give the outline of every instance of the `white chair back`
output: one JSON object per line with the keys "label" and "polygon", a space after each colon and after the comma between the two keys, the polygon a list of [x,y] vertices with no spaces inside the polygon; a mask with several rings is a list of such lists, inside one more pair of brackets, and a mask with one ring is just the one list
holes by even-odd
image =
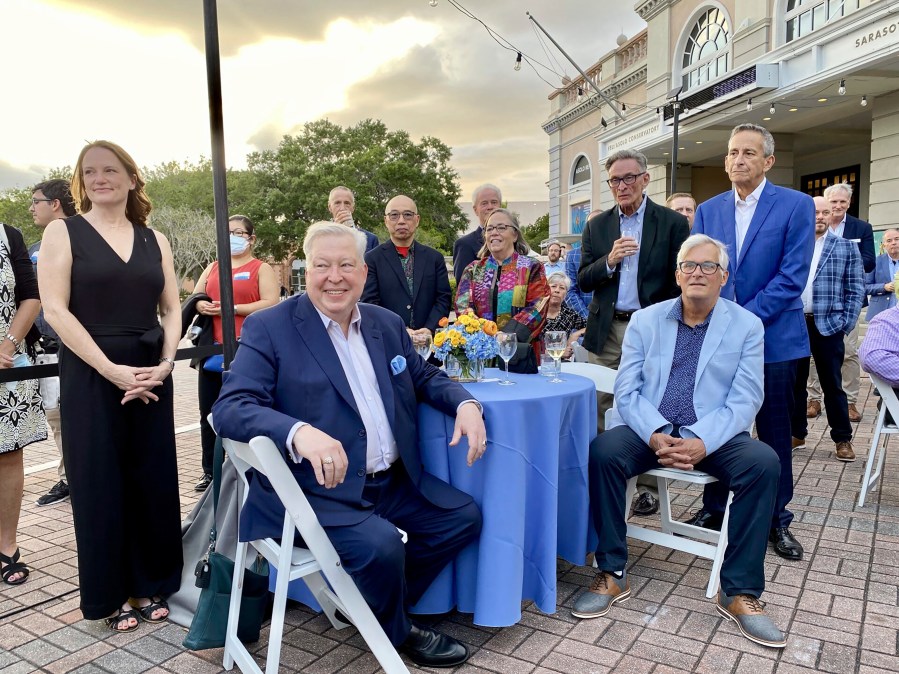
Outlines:
{"label": "white chair back", "polygon": [[[892,386],[876,375],[868,373],[872,382],[882,398],[882,405],[877,417],[860,490],[858,506],[864,506],[868,493],[873,491],[882,475],[890,435],[899,434],[899,400]],[[893,425],[887,425],[884,420],[888,411],[892,417]]]}
{"label": "white chair back", "polygon": [[561,371],[585,377],[594,381],[598,393],[613,393],[615,379],[617,375],[617,371],[611,368],[596,364],[575,362],[561,362]]}

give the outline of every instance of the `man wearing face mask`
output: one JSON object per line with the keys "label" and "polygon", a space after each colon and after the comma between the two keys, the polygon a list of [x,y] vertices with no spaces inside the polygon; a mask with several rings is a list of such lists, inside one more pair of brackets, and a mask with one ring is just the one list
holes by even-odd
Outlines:
{"label": "man wearing face mask", "polygon": [[[280,284],[272,267],[253,256],[253,246],[256,240],[253,223],[244,215],[233,215],[229,220],[232,278],[236,335],[239,339],[244,319],[254,312],[275,305],[279,299]],[[203,476],[195,487],[195,491],[204,491],[212,481],[213,456],[215,433],[208,423],[207,418],[222,387],[222,358],[214,356],[201,361],[198,371],[198,398],[200,414]],[[217,260],[207,267],[202,274],[195,289],[195,293],[206,293],[212,301],[198,301],[195,306],[198,313],[212,318],[212,326],[215,343],[223,343],[223,337],[221,316],[219,267]]]}

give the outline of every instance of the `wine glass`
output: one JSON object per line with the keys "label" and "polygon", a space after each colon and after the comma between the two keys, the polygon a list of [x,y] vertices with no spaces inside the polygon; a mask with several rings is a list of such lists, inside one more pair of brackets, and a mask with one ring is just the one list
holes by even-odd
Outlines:
{"label": "wine glass", "polygon": [[[544,334],[544,342],[547,353],[554,359],[557,372],[560,368],[560,361],[567,347],[567,331],[549,331]],[[565,381],[554,372],[553,378],[548,381],[551,383],[560,383]]]}
{"label": "wine glass", "polygon": [[[636,268],[636,253],[635,255],[624,257],[621,262],[621,271],[629,271]],[[624,237],[637,238],[637,232],[635,228],[628,226],[626,226],[621,229],[621,236]],[[639,246],[639,240],[638,242],[638,248]]]}
{"label": "wine glass", "polygon": [[419,356],[426,360],[428,359],[431,352],[432,338],[430,334],[422,334],[416,336],[414,343],[414,347]]}
{"label": "wine glass", "polygon": [[505,363],[505,372],[504,380],[500,382],[500,385],[513,385],[516,383],[509,380],[508,376],[509,372],[509,361],[516,352],[517,344],[517,334],[511,333],[499,332],[496,337],[499,348],[499,355]]}

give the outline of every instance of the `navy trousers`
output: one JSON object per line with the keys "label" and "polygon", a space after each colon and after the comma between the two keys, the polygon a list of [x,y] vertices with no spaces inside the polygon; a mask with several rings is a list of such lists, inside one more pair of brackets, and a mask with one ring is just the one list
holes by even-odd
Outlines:
{"label": "navy trousers", "polygon": [[[474,501],[457,509],[447,510],[430,503],[412,484],[401,462],[397,461],[388,471],[367,479],[361,498],[375,504],[372,515],[359,524],[348,526],[330,526],[325,529],[341,560],[393,644],[398,647],[408,637],[411,627],[406,608],[418,601],[443,568],[467,545],[479,536],[481,528],[481,514]],[[408,541],[404,546],[398,527],[407,533]]]}
{"label": "navy trousers", "polygon": [[[843,332],[824,337],[818,330],[812,317],[806,314],[806,319],[812,355],[814,357],[823,394],[826,417],[831,429],[831,437],[834,442],[851,441],[853,432],[848,414],[848,403],[846,394],[842,387],[842,369],[845,350]],[[807,393],[806,387],[810,368],[810,358],[798,359],[796,384],[794,388],[794,408],[792,418],[792,436],[803,440],[807,435],[808,421],[806,413]]]}
{"label": "navy trousers", "polygon": [[[773,449],[780,460],[780,474],[775,507],[770,526],[772,528],[789,527],[794,515],[786,508],[793,496],[792,449],[792,436],[791,423],[794,405],[794,388],[796,380],[798,359],[773,363],[764,363],[764,401],[756,419],[756,430],[759,441]],[[708,485],[704,488],[703,509],[715,513],[724,513],[728,490],[719,482]]]}
{"label": "navy trousers", "polygon": [[[720,575],[722,589],[727,595],[746,594],[760,597],[765,588],[764,563],[771,518],[778,486],[780,462],[772,449],[743,431],[697,464],[696,468],[716,477],[726,490],[734,490],[734,498],[731,504],[727,546]],[[617,426],[596,437],[590,445],[589,474],[590,498],[593,520],[597,528],[599,541],[595,556],[599,569],[616,572],[626,568],[627,558],[625,496],[627,480],[659,465],[656,455],[628,426]]]}

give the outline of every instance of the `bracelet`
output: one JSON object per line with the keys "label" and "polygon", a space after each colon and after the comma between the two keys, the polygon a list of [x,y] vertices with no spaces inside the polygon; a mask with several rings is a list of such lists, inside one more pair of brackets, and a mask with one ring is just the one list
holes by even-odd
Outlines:
{"label": "bracelet", "polygon": [[13,343],[17,351],[19,349],[21,345],[19,340],[16,339],[11,333],[7,333],[6,335],[6,339],[7,339]]}
{"label": "bracelet", "polygon": [[175,360],[172,358],[166,357],[162,357],[158,360],[160,364],[164,362],[170,364],[172,370],[174,370],[175,364]]}

